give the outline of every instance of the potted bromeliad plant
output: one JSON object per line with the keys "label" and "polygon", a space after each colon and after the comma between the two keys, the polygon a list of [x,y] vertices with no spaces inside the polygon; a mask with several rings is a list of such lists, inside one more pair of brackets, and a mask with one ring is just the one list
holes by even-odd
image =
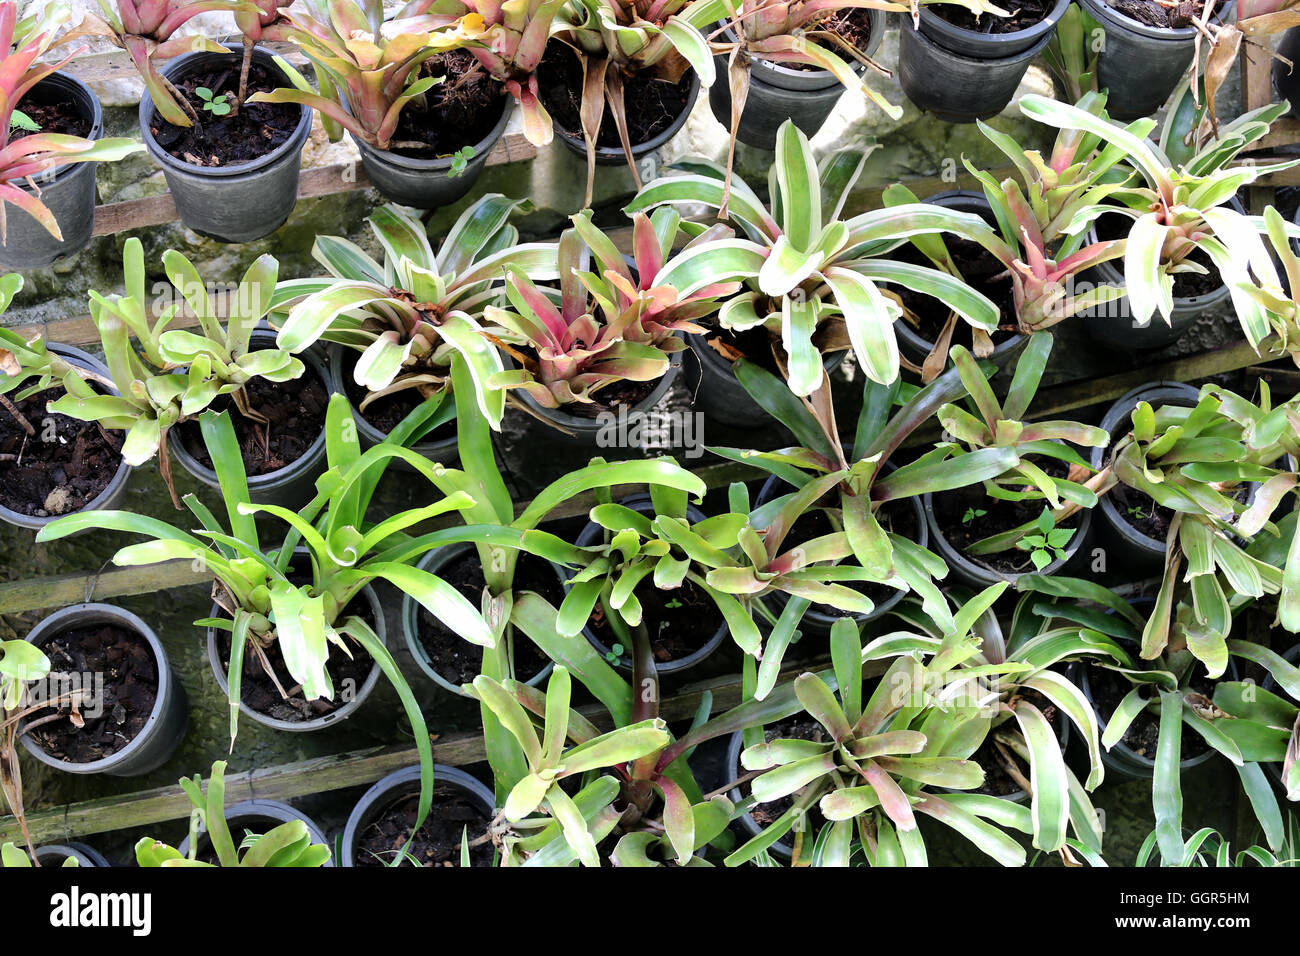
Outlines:
{"label": "potted bromeliad plant", "polygon": [[280,61],[292,85],[251,96],[253,103],[298,104],[319,112],[332,138],[338,139],[345,129],[361,152],[363,165],[372,183],[391,201],[420,208],[433,208],[453,203],[471,188],[508,121],[512,102],[501,84],[464,47],[484,34],[485,22],[477,13],[460,16],[428,13],[429,3],[416,0],[387,15],[380,0],[306,0],[303,9],[285,11],[282,38],[297,44],[314,66],[320,92]]}
{"label": "potted bromeliad plant", "polygon": [[71,10],[66,3],[52,2],[38,15],[20,16],[17,0],[0,2],[0,256],[0,269],[40,269],[77,252],[87,244],[93,231],[96,197],[94,161],[115,161],[144,148],[126,138],[103,139],[103,119],[99,101],[85,84],[59,70],[86,48],[74,50],[52,64],[40,58],[76,38],[76,30],[56,40],[55,35],[68,21]]}

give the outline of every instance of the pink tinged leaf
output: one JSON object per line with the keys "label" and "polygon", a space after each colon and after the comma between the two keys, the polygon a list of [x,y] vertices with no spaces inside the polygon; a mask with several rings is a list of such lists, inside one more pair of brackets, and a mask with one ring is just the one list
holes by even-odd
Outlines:
{"label": "pink tinged leaf", "polygon": [[563,349],[568,335],[568,326],[558,309],[523,273],[510,269],[506,290],[508,297],[515,308],[534,320],[543,323],[551,338],[549,344],[556,349]]}
{"label": "pink tinged leaf", "polygon": [[634,219],[634,256],[640,280],[640,289],[645,290],[650,288],[654,278],[663,266],[663,253],[658,237],[648,216],[643,212],[638,212]]}
{"label": "pink tinged leaf", "polygon": [[892,777],[873,761],[868,761],[862,765],[862,775],[875,790],[885,813],[900,830],[909,831],[917,827],[910,800]]}
{"label": "pink tinged leaf", "polygon": [[663,823],[666,832],[679,861],[684,863],[690,859],[695,850],[695,821],[689,798],[676,782],[662,775],[654,783],[664,797]]}
{"label": "pink tinged leaf", "polygon": [[[21,209],[33,218],[57,240],[62,241],[62,235],[57,221],[50,210],[29,193],[9,183],[0,183],[0,202],[10,203]],[[0,242],[6,241],[8,236],[0,235]]]}

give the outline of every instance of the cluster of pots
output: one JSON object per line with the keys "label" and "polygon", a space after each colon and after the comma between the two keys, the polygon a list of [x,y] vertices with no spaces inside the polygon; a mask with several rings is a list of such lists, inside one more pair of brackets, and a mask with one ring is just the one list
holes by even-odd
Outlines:
{"label": "cluster of pots", "polygon": [[[1041,20],[1023,29],[997,33],[991,16],[979,31],[957,26],[923,6],[916,29],[906,20],[901,27],[898,78],[906,96],[919,107],[949,122],[969,122],[994,116],[1009,104],[1030,63],[1043,51],[1072,0],[1058,0]],[[302,150],[312,126],[311,110],[301,106],[298,125],[284,142],[256,160],[224,166],[200,166],[175,157],[160,145],[150,129],[155,106],[147,91],[139,104],[139,123],[147,151],[161,166],[182,222],[197,233],[225,242],[248,242],[269,235],[287,221],[296,200]],[[1154,113],[1164,102],[1192,63],[1195,28],[1156,28],[1134,20],[1102,0],[1078,0],[1106,36],[1097,43],[1099,84],[1109,90],[1108,110],[1115,119],[1128,120]],[[795,69],[757,58],[750,63],[750,87],[737,134],[740,143],[773,150],[776,130],[788,118],[810,136],[820,129],[845,89],[830,72],[819,69]],[[82,249],[94,232],[95,164],[65,166],[40,185],[42,199],[60,224],[64,239],[57,241],[25,212],[11,208],[7,243],[0,244],[0,266],[10,271],[45,267]],[[453,170],[453,158],[421,159],[374,147],[354,137],[369,181],[394,203],[430,210],[455,202],[470,190],[510,120],[515,101],[503,96],[500,117],[461,170]],[[98,139],[103,133],[102,109],[89,87],[69,75],[56,73],[34,88],[29,97],[71,97],[90,124],[89,138]],[[691,70],[691,85],[680,113],[657,136],[632,146],[634,159],[657,150],[682,129],[700,91],[699,78]],[[160,70],[173,84],[212,66],[223,55],[201,51],[179,56]],[[725,58],[719,57],[719,78],[709,89],[710,107],[720,123],[730,129],[731,107]],[[869,37],[860,53],[868,57],[876,51],[889,19],[883,11],[869,10]],[[271,53],[257,47],[253,62],[290,85]],[[597,146],[596,163],[615,166],[626,161],[620,148]],[[586,156],[583,137],[557,128],[558,139],[577,154]],[[1295,80],[1274,68],[1279,91],[1286,94]],[[1232,17],[1231,2],[1219,19]]]}

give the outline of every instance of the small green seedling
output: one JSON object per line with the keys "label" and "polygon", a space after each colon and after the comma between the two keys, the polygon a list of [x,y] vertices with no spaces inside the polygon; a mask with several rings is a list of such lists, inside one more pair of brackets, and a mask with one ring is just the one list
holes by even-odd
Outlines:
{"label": "small green seedling", "polygon": [[231,112],[231,107],[226,94],[214,95],[210,89],[203,87],[195,88],[195,94],[204,101],[203,109],[210,112],[215,116],[223,116]]}
{"label": "small green seedling", "polygon": [[476,152],[473,146],[467,145],[454,153],[451,158],[452,163],[448,174],[453,178],[461,175],[466,171],[469,161],[475,157]]}
{"label": "small green seedling", "polygon": [[968,525],[977,518],[985,516],[988,512],[984,509],[980,509],[969,506],[962,518],[962,524]]}
{"label": "small green seedling", "polygon": [[11,114],[11,128],[28,132],[40,132],[41,126],[24,113],[18,110],[13,110]]}
{"label": "small green seedling", "polygon": [[1064,560],[1067,556],[1064,549],[1074,535],[1074,529],[1056,527],[1051,511],[1045,507],[1035,523],[1039,533],[1023,537],[1017,543],[1017,547],[1028,552],[1036,570],[1040,571],[1051,563],[1053,559]]}
{"label": "small green seedling", "polygon": [[610,664],[617,665],[625,651],[623,644],[615,643],[604,656]]}

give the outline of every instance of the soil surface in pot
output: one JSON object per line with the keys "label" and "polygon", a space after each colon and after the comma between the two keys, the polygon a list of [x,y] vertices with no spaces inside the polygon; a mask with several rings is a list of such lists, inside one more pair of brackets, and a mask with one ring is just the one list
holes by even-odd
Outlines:
{"label": "soil surface in pot", "polygon": [[[357,355],[349,349],[344,351],[342,377],[345,394],[354,409],[374,428],[387,435],[425,400],[417,388],[407,388],[372,401],[362,409],[362,403],[370,392],[355,380],[354,373]],[[420,439],[420,444],[429,444],[456,437],[456,426],[453,419],[437,427]]]}
{"label": "soil surface in pot", "polygon": [[[784,377],[781,366],[788,360],[778,338],[761,326],[741,331],[712,330],[705,334],[705,344],[727,362],[732,364],[743,357],[775,375]],[[813,336],[813,343],[825,352],[826,340],[820,328]]]}
{"label": "soil surface in pot", "polygon": [[[646,576],[633,592],[643,607],[643,620],[650,638],[655,663],[664,664],[685,658],[704,647],[715,635],[724,622],[721,614],[710,598],[692,582],[685,580],[679,588],[666,590],[655,587],[651,576]],[[623,658],[631,658],[631,649],[615,635],[604,615],[604,610],[598,602],[589,621],[591,631],[605,648],[612,648],[615,643],[624,644]]]}
{"label": "soil surface in pot", "polygon": [[[1205,5],[1203,0],[1182,0],[1172,7],[1165,6],[1155,0],[1105,0],[1107,5],[1126,16],[1145,25],[1159,28],[1180,29],[1193,26],[1193,21],[1201,16]],[[1219,16],[1213,16],[1211,22],[1218,22]],[[1218,3],[1215,8],[1220,10],[1224,4]]]}
{"label": "soil surface in pot", "polygon": [[[307,365],[302,376],[281,384],[254,377],[244,388],[251,409],[268,420],[265,424],[242,414],[227,395],[220,396],[210,406],[216,411],[229,410],[247,474],[251,477],[276,471],[290,465],[304,455],[320,435],[324,427],[329,391],[311,366]],[[203,439],[199,422],[193,419],[177,426],[183,447],[201,465],[212,469],[212,462]]]}
{"label": "soil surface in pot", "polygon": [[[214,100],[224,96],[231,105],[237,97],[242,53],[225,57],[220,65],[198,69],[173,83],[202,120],[200,124],[186,128],[170,125],[155,109],[150,120],[150,130],[161,148],[180,161],[201,167],[224,167],[252,162],[276,150],[290,138],[301,121],[301,106],[290,104],[245,103],[237,111],[219,117],[204,107],[208,104],[194,91],[200,88],[210,91]],[[273,91],[284,85],[282,79],[268,68],[254,63],[249,70],[248,93]]]}
{"label": "soil surface in pot", "polygon": [[[691,75],[688,69],[676,83],[640,73],[624,79],[624,99],[630,144],[634,147],[646,142],[668,129],[687,107],[691,86]],[[549,43],[538,70],[538,77],[541,100],[557,125],[572,136],[581,138],[583,134],[580,114],[584,72],[577,56],[569,47],[557,41]],[[606,107],[597,139],[597,146],[621,149],[621,142],[613,116]]]}
{"label": "soil surface in pot", "polygon": [[[1014,547],[994,554],[970,555],[966,549],[977,542],[991,536],[1012,530],[1038,518],[1048,504],[1040,497],[1013,502],[989,497],[981,484],[934,494],[931,499],[934,515],[947,540],[973,562],[993,571],[1006,574],[1022,573],[1035,570],[1029,552]],[[1028,456],[1027,460],[1037,465],[1052,478],[1065,479],[1069,472],[1069,466],[1060,460],[1044,456]],[[1077,512],[1059,523],[1058,527],[1077,528],[1081,519],[1081,513]]]}
{"label": "soil surface in pot", "polygon": [[[855,50],[865,50],[871,38],[871,21],[869,12],[865,7],[834,11],[829,18],[818,23],[808,25],[805,29],[810,35],[819,32],[832,32],[848,42]],[[780,67],[801,71],[814,71],[822,68],[809,64],[781,62]],[[818,45],[840,53],[852,66],[853,62],[846,53],[833,42],[818,42]]]}
{"label": "soil surface in pot", "polygon": [[1122,483],[1117,483],[1109,493],[1112,499],[1117,512],[1127,523],[1140,533],[1150,538],[1161,542],[1166,541],[1169,528],[1175,514],[1173,510],[1157,504],[1149,495]]}
{"label": "soil surface in pot", "polygon": [[[481,673],[482,647],[467,641],[457,632],[450,629],[420,605],[417,614],[419,641],[435,670],[454,686],[471,682]],[[563,601],[564,591],[553,568],[545,560],[524,553],[517,562],[514,583],[515,592],[530,591],[540,594],[556,607]],[[472,550],[437,574],[450,584],[476,608],[480,608],[485,584],[481,562],[476,551]],[[514,660],[516,679],[526,682],[542,671],[551,662],[529,638],[517,633],[514,638]]]}
{"label": "soil surface in pot", "polygon": [[55,134],[85,137],[91,132],[92,120],[84,115],[79,105],[70,96],[39,102],[25,101],[19,104],[18,109],[38,126],[40,130],[26,130],[14,125],[11,129],[9,142],[13,142],[38,132],[42,134]]}
{"label": "soil surface in pot", "polygon": [[[796,739],[820,742],[828,739],[825,729],[813,719],[804,716],[789,718],[764,728],[764,740],[769,743],[778,739]],[[768,802],[756,804],[750,811],[750,815],[760,828],[765,828],[776,821],[793,807],[797,793]],[[816,803],[809,810],[804,847],[806,851],[811,849],[811,843],[824,821]],[[795,835],[792,830],[778,841],[789,847],[793,847]],[[740,784],[741,793],[747,797],[751,794],[750,782]],[[739,776],[746,772],[738,766],[731,769]]]}
{"label": "soil surface in pot", "polygon": [[1030,28],[1047,17],[1056,5],[1052,0],[1021,0],[1021,2],[1010,6],[1011,17],[1002,17],[989,14],[979,18],[967,8],[956,4],[938,4],[929,7],[936,15],[955,26],[974,32],[998,35],[1017,32]]}
{"label": "soil surface in pot", "polygon": [[[335,693],[334,699],[304,700],[296,681],[289,675],[278,642],[274,641],[263,651],[276,679],[268,674],[260,656],[247,646],[244,653],[241,686],[241,702],[254,711],[275,719],[292,722],[303,722],[321,717],[338,709],[357,695],[375,665],[373,659],[365,649],[348,638],[343,639],[349,643],[350,656],[335,644],[330,642],[326,668],[332,680]],[[376,624],[370,603],[363,595],[357,595],[338,616],[340,622],[352,615],[358,616],[373,628]],[[218,656],[225,672],[229,670],[231,633],[222,629],[217,635]],[[307,579],[291,576],[290,580],[297,585],[308,583]],[[289,694],[288,700],[280,693],[280,687]]]}
{"label": "soil surface in pot", "polygon": [[54,387],[12,403],[36,432],[31,436],[7,408],[0,407],[0,503],[15,512],[36,517],[57,516],[77,511],[93,500],[108,487],[121,465],[122,435],[101,429],[98,424],[47,412],[46,405],[65,395],[63,387]]}
{"label": "soil surface in pot", "polygon": [[[159,680],[157,663],[145,638],[131,630],[112,624],[97,624],[70,628],[43,641],[40,646],[49,658],[52,674],[78,675],[79,683],[70,683],[66,691],[85,689],[88,699],[56,708],[63,717],[33,729],[29,736],[50,756],[73,763],[88,763],[109,757],[126,747],[143,729],[155,707]],[[52,708],[35,712],[28,721],[33,723],[56,712]],[[94,683],[86,686],[86,675],[94,675]],[[102,691],[97,685],[102,674]]]}
{"label": "soil surface in pot", "polygon": [[[992,301],[1000,313],[999,328],[990,334],[995,346],[1017,335],[1013,284],[1003,265],[990,253],[976,242],[945,234],[944,241],[965,282]],[[903,322],[927,342],[936,342],[951,312],[940,300],[904,287],[886,285],[887,289],[900,299],[905,311],[899,322]],[[896,260],[933,268],[933,263],[914,247],[908,244],[890,254]],[[949,345],[961,344],[969,348],[972,344],[971,325],[958,318]]]}
{"label": "soil surface in pot", "polygon": [[[1107,669],[1091,666],[1088,671],[1089,688],[1098,717],[1102,720],[1103,729],[1119,704],[1133,687],[1127,679]],[[1140,756],[1154,761],[1157,752],[1160,716],[1158,712],[1146,708],[1134,719],[1120,740]],[[1184,722],[1182,726],[1180,760],[1187,760],[1205,753],[1210,748],[1204,739]],[[1207,678],[1202,671],[1190,681],[1190,690],[1200,693],[1212,700],[1216,682]]]}
{"label": "soil surface in pot", "polygon": [[[400,865],[445,867],[460,866],[462,837],[467,832],[471,843],[486,833],[491,818],[480,802],[458,787],[447,784],[436,784],[431,809],[425,822],[416,834]],[[353,855],[354,865],[358,867],[390,866],[406,844],[416,819],[418,804],[418,791],[396,798],[372,823],[359,833]],[[495,849],[490,841],[470,848],[471,866],[491,867]]]}
{"label": "soil surface in pot", "polygon": [[616,381],[600,389],[593,394],[594,401],[589,403],[573,402],[562,406],[559,410],[581,418],[597,419],[603,413],[615,411],[622,407],[632,409],[644,402],[658,386],[659,379],[644,382],[638,381]]}
{"label": "soil surface in pot", "polygon": [[413,102],[403,109],[390,148],[392,152],[411,158],[428,160],[449,157],[465,147],[477,145],[489,136],[500,120],[507,95],[502,85],[488,74],[468,50],[455,50],[430,58],[421,66],[421,75],[443,78],[426,93],[424,108]]}
{"label": "soil surface in pot", "polygon": [[[1173,294],[1175,298],[1190,298],[1206,295],[1222,288],[1224,284],[1217,269],[1210,258],[1200,250],[1195,250],[1185,260],[1195,263],[1206,269],[1206,273],[1180,272],[1173,274]],[[1096,231],[1100,241],[1126,239],[1133,221],[1124,216],[1108,214],[1099,217],[1096,223]],[[1163,318],[1156,314],[1151,321],[1164,323]],[[1116,260],[1112,263],[1122,271],[1122,261]]]}
{"label": "soil surface in pot", "polygon": [[[983,784],[972,792],[996,796],[1009,796],[1026,790],[1012,774],[1005,761],[1011,760],[1025,781],[1030,780],[1030,768],[1020,757],[1008,748],[1000,749],[994,739],[994,735],[991,731],[971,758],[986,772]],[[1056,707],[1039,692],[1027,688],[1019,690],[1019,694],[1038,708],[1056,732],[1059,741],[1061,728]],[[1009,723],[1014,723],[1013,717]]]}
{"label": "soil surface in pot", "polygon": [[[781,548],[785,552],[814,539],[843,529],[836,527],[824,507],[818,507],[807,511],[795,521]],[[876,519],[886,531],[894,533],[914,542],[919,540],[919,529],[914,508],[908,500],[895,499],[880,506],[876,512]],[[900,592],[883,583],[844,581],[837,583],[863,594],[878,606]],[[830,605],[815,603],[807,610],[838,618],[848,613]],[[781,493],[788,493],[788,486]]]}

